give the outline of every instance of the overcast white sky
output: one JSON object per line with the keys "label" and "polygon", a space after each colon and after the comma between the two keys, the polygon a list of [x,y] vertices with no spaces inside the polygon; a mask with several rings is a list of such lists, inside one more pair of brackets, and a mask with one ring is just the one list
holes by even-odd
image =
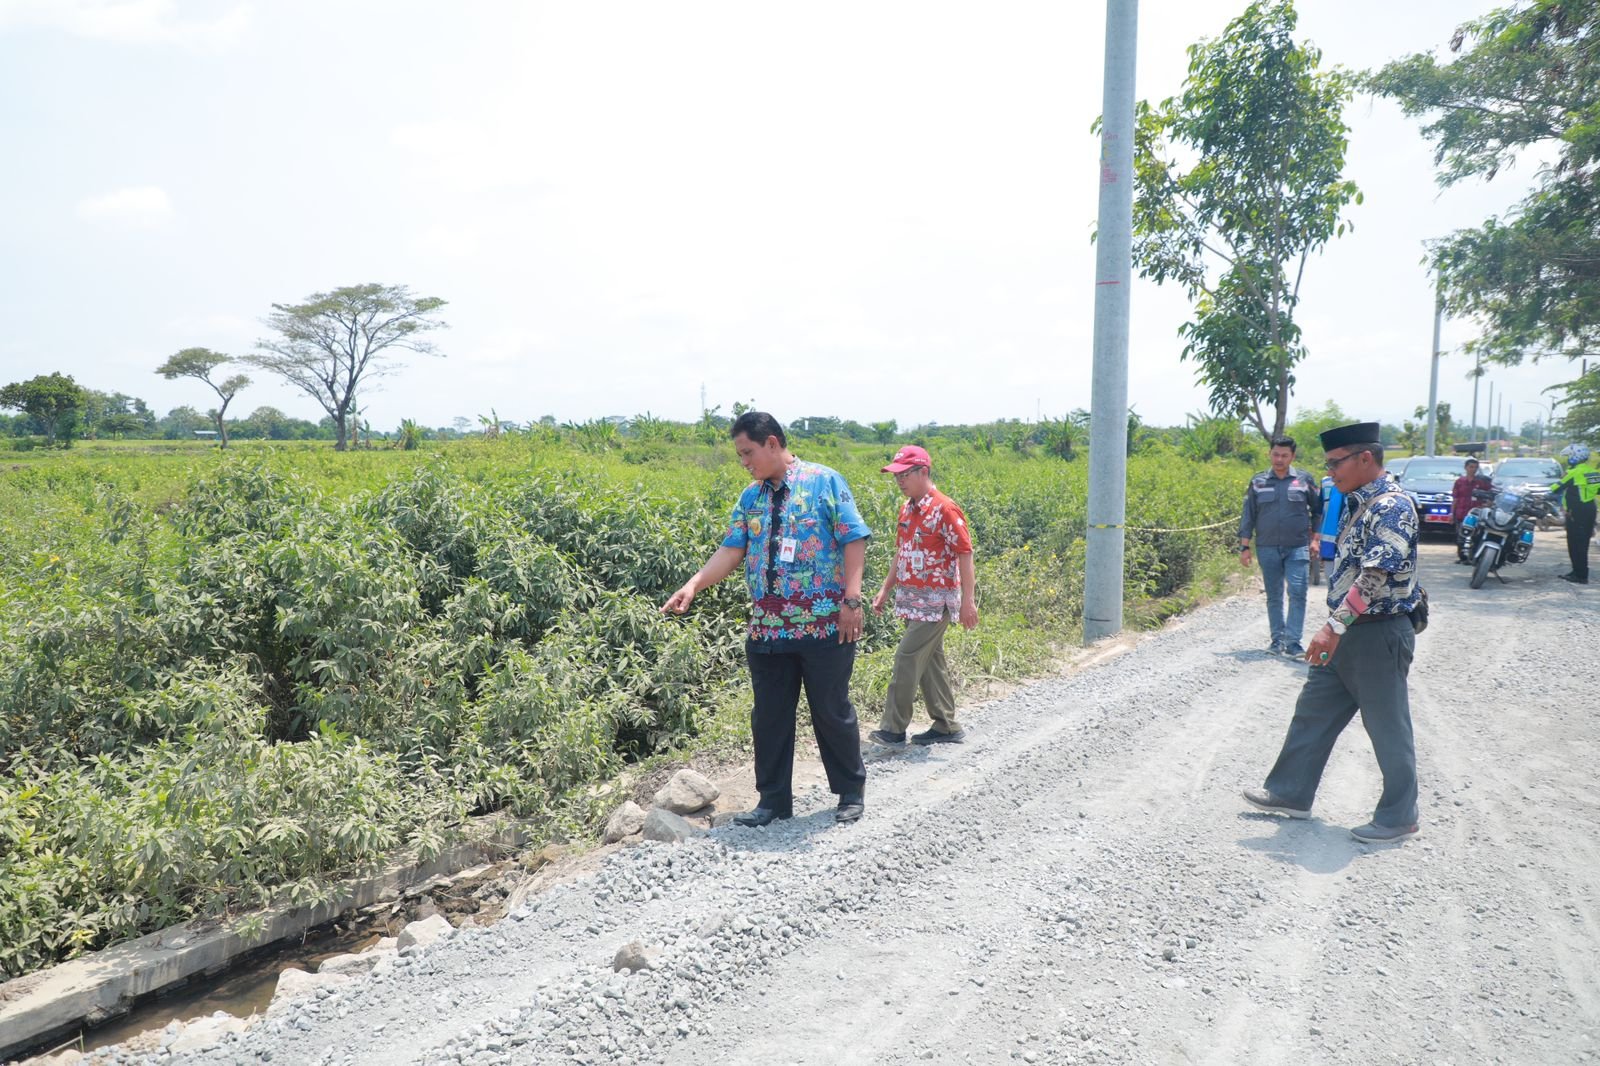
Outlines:
{"label": "overcast white sky", "polygon": [[[152,370],[173,351],[194,345],[243,354],[260,338],[269,306],[337,286],[382,280],[448,299],[442,361],[417,358],[365,400],[375,428],[409,417],[437,426],[458,415],[574,419],[643,412],[691,420],[704,382],[711,405],[753,400],[785,420],[810,415],[947,423],[1056,414],[1089,404],[1098,141],[1088,131],[1100,109],[1104,6],[1096,0],[717,2],[566,2],[371,0],[0,0],[0,243],[1,383],[60,369],[91,387],[143,396],[158,410],[209,399],[202,385],[161,380]],[[1426,401],[1433,304],[1421,242],[1500,211],[1528,188],[1533,159],[1491,183],[1438,192],[1428,145],[1392,105],[1359,98],[1350,108],[1349,174],[1366,193],[1352,232],[1310,265],[1301,316],[1308,348],[1294,405],[1336,400],[1352,414],[1395,421]],[[1363,69],[1411,51],[1442,47],[1457,22],[1497,6],[1488,0],[1302,0],[1301,33],[1325,49],[1325,62]],[[1173,424],[1206,405],[1175,334],[1189,309],[1180,289],[1135,283],[1130,400],[1147,422]],[[1139,95],[1156,99],[1179,91],[1190,42],[1221,31],[1243,0],[1145,0],[1140,16]],[[1491,372],[1521,423],[1549,384],[1576,376],[1566,363]],[[305,418],[321,416],[313,401],[259,374],[235,410],[269,404]],[[1465,419],[1472,399],[1463,355],[1444,363],[1439,394]],[[1448,322],[1446,348],[1470,338],[1471,323]]]}

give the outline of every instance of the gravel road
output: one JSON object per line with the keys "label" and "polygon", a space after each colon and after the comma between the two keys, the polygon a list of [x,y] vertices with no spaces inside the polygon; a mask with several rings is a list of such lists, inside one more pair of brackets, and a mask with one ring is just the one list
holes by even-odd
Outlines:
{"label": "gravel road", "polygon": [[[1422,783],[1422,836],[1398,846],[1362,846],[1347,831],[1369,818],[1380,784],[1365,733],[1352,726],[1333,756],[1312,820],[1297,823],[1245,809],[1238,790],[1260,782],[1280,743],[1305,667],[1269,655],[1260,599],[1245,595],[1200,610],[1094,664],[972,708],[970,744],[870,756],[867,818],[836,828],[825,792],[799,796],[796,819],[764,830],[725,827],[682,845],[648,844],[615,852],[590,876],[551,890],[505,921],[413,952],[358,983],[286,1006],[189,1062],[448,1063],[1253,1063],[1568,1063],[1600,1060],[1600,738],[1592,668],[1578,678],[1562,664],[1600,649],[1600,591],[1554,580],[1564,553],[1551,535],[1528,563],[1474,594],[1445,543],[1423,548],[1435,621],[1419,641],[1411,688]],[[612,956],[633,939],[658,952],[653,971],[613,974]]]}

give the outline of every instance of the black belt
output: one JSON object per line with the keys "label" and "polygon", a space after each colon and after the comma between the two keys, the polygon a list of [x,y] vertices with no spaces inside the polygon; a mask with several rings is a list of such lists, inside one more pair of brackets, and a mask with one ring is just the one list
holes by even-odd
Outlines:
{"label": "black belt", "polygon": [[1404,618],[1409,620],[1409,614],[1404,612],[1389,614],[1368,614],[1358,615],[1350,624],[1351,626],[1391,621]]}

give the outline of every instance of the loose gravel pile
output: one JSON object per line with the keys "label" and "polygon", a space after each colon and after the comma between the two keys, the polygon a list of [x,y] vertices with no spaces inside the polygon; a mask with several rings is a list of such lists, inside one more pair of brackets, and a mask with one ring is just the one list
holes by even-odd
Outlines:
{"label": "loose gravel pile", "polygon": [[[1264,610],[1251,596],[1205,608],[1103,663],[971,709],[971,743],[870,755],[866,819],[837,828],[828,793],[798,796],[799,817],[761,830],[725,827],[681,844],[646,844],[613,853],[593,876],[551,890],[498,923],[404,950],[355,982],[287,1003],[211,1049],[185,1055],[107,1049],[95,1061],[347,1063],[1046,1063],[1543,1063],[1600,1061],[1600,801],[1594,783],[1600,748],[1592,681],[1563,673],[1570,649],[1600,647],[1600,594],[1552,580],[1555,551],[1542,547],[1510,584],[1472,593],[1442,545],[1429,545],[1424,563],[1436,620],[1420,641],[1412,688],[1423,786],[1423,836],[1400,846],[1362,846],[1347,831],[1370,816],[1379,780],[1364,734],[1352,726],[1331,761],[1313,820],[1297,823],[1245,810],[1237,791],[1259,783],[1277,750],[1305,667],[1265,654]],[[638,971],[612,969],[628,945]]]}

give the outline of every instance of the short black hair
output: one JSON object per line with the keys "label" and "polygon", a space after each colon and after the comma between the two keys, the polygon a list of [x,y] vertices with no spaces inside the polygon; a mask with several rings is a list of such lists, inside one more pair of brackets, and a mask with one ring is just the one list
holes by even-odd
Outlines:
{"label": "short black hair", "polygon": [[1380,442],[1374,442],[1358,445],[1357,450],[1365,451],[1371,454],[1374,458],[1378,466],[1382,467],[1385,461],[1385,452],[1384,445]]}
{"label": "short black hair", "polygon": [[756,445],[764,445],[769,438],[776,437],[781,447],[787,447],[786,435],[781,424],[769,413],[751,410],[740,414],[733,422],[729,430],[730,438],[743,434]]}
{"label": "short black hair", "polygon": [[1297,446],[1295,441],[1292,437],[1286,436],[1279,436],[1271,438],[1269,447],[1286,447],[1290,450],[1292,454],[1297,454]]}

